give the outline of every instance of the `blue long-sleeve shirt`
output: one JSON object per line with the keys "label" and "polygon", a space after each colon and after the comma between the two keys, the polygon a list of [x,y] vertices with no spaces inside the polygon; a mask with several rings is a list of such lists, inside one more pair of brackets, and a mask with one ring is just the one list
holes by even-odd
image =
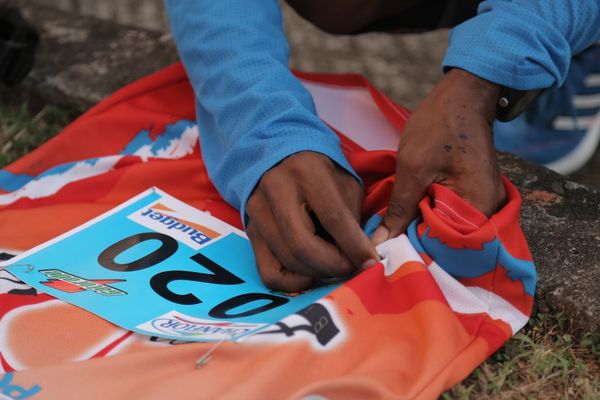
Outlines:
{"label": "blue long-sleeve shirt", "polygon": [[166,0],[171,27],[179,52],[196,94],[196,106],[203,159],[211,179],[225,200],[244,213],[246,202],[263,173],[288,156],[301,151],[312,151],[324,154],[349,171],[353,171],[340,149],[338,137],[318,118],[311,95],[288,69],[289,49],[284,33],[281,11],[277,0]]}
{"label": "blue long-sleeve shirt", "polygon": [[[355,174],[341,151],[338,138],[317,116],[311,96],[288,69],[289,49],[284,35],[281,11],[277,0],[166,0],[170,24],[179,52],[196,94],[197,115],[203,157],[210,177],[225,200],[245,214],[246,201],[264,173],[288,156],[301,151],[313,151],[326,155],[350,173]],[[478,16],[454,28],[443,65],[444,68],[457,67],[504,86],[526,90],[560,85],[566,76],[571,56],[600,39],[600,2],[596,0],[487,0],[480,5]]]}
{"label": "blue long-sleeve shirt", "polygon": [[572,56],[579,53],[600,39],[600,0],[487,0],[480,4],[477,16],[454,28],[451,33],[450,44],[443,62],[444,69],[458,67],[495,83],[515,89],[528,90],[560,86],[566,77]]}

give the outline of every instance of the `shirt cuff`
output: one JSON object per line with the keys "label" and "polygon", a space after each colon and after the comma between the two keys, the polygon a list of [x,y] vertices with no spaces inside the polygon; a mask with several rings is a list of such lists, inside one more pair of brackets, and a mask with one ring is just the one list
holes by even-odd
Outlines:
{"label": "shirt cuff", "polygon": [[489,5],[480,7],[479,15],[454,28],[450,37],[450,43],[443,62],[444,72],[454,67],[458,67],[482,78],[503,86],[520,90],[530,90],[560,86],[564,80],[568,71],[571,57],[570,45],[561,33],[538,15],[517,5],[506,2],[494,2]]}

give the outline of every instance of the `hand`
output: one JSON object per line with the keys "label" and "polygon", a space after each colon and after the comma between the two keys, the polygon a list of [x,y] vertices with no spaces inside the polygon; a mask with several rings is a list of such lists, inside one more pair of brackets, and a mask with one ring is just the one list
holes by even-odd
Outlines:
{"label": "hand", "polygon": [[247,203],[246,211],[249,217],[247,233],[253,247],[260,275],[265,285],[273,289],[291,292],[301,291],[310,287],[316,279],[323,278],[349,276],[362,266],[374,264],[378,256],[373,246],[362,230],[359,222],[363,195],[362,189],[356,179],[335,164],[326,156],[312,152],[300,152],[287,158],[264,174]]}
{"label": "hand", "polygon": [[381,225],[377,228],[372,238],[373,243],[377,244],[403,233],[417,214],[419,201],[424,197],[429,186],[433,183],[440,183],[450,188],[489,217],[504,203],[506,195],[501,179],[491,132],[500,87],[460,69],[451,69],[417,108],[408,121],[400,141],[397,157],[396,177],[388,208]]}

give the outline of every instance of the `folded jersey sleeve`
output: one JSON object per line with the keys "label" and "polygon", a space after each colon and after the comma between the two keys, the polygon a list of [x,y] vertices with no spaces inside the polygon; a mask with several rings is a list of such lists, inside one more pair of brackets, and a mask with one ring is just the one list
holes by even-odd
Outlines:
{"label": "folded jersey sleeve", "polygon": [[313,101],[309,93],[288,69],[289,49],[284,33],[281,11],[277,0],[262,0],[250,2],[242,0],[166,0],[168,17],[177,47],[194,89],[202,153],[210,178],[226,201],[240,210],[244,219],[246,202],[262,174],[286,157],[301,151],[314,151],[325,155],[356,176],[341,150],[338,137],[318,118]]}
{"label": "folded jersey sleeve", "polygon": [[480,5],[477,16],[456,27],[451,33],[450,44],[443,62],[444,71],[455,66],[503,86],[521,90],[528,90],[560,86],[566,77],[572,56],[582,51],[600,38],[600,2],[596,0],[578,0],[574,1],[552,0],[487,0]]}

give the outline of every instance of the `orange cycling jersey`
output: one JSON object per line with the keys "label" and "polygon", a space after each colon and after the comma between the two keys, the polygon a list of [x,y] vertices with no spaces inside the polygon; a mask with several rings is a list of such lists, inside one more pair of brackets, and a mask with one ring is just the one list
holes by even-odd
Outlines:
{"label": "orange cycling jersey", "polygon": [[[0,398],[31,399],[386,399],[434,398],[470,373],[526,323],[532,309],[535,269],[519,224],[520,194],[505,178],[508,202],[489,219],[444,186],[433,185],[420,204],[421,216],[410,227],[407,233],[380,246],[384,259],[307,308],[238,343],[190,343],[131,333],[86,311],[32,289],[4,271],[0,273]],[[154,185],[178,198],[233,225],[241,227],[239,213],[224,202],[211,183],[201,158],[194,109],[194,95],[181,65],[175,65],[121,89],[82,116],[51,141],[0,172],[0,247],[5,258],[44,242],[108,210]],[[396,145],[408,114],[357,75],[320,75],[296,74],[313,95],[320,117],[340,136],[345,155],[364,182],[366,195],[363,211],[365,218],[382,215],[394,181]],[[213,355],[200,369],[194,366],[199,357],[211,349]]]}

